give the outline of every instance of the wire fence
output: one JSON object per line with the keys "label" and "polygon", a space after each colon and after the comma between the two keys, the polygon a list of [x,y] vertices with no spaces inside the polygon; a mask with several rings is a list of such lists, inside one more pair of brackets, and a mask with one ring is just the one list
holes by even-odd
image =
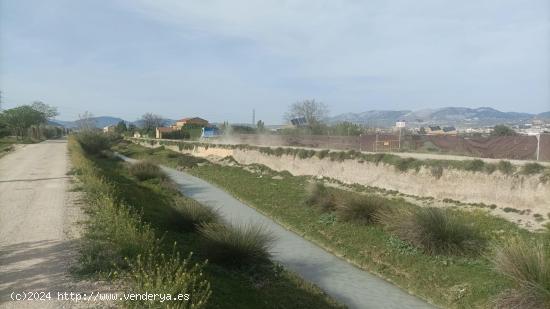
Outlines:
{"label": "wire fence", "polygon": [[227,138],[233,143],[269,146],[290,146],[329,149],[350,150],[377,152],[414,152],[473,156],[486,158],[531,160],[550,161],[550,134],[541,134],[537,136],[526,136],[522,135],[514,136],[488,137],[470,137],[443,135],[425,135],[373,134],[368,134],[357,136],[295,135],[273,135],[239,134]]}

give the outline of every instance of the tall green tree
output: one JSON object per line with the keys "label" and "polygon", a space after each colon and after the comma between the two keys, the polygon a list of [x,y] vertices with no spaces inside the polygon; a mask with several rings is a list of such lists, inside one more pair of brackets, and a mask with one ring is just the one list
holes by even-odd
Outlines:
{"label": "tall green tree", "polygon": [[491,134],[493,136],[514,136],[518,134],[511,128],[505,125],[495,125]]}
{"label": "tall green tree", "polygon": [[122,134],[128,131],[128,129],[126,125],[125,121],[121,121],[116,125],[115,130],[115,132],[121,134]]}
{"label": "tall green tree", "polygon": [[22,138],[26,136],[29,129],[33,126],[37,126],[46,122],[47,118],[45,114],[39,111],[35,110],[32,106],[28,105],[23,105],[18,107],[17,107],[3,111],[0,115],[2,122],[6,124],[17,138]]}

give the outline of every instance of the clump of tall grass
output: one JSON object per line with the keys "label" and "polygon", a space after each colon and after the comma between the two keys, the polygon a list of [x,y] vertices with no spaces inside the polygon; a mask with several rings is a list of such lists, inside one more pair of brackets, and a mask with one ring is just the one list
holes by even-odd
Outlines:
{"label": "clump of tall grass", "polygon": [[310,184],[307,189],[306,205],[315,207],[323,211],[330,211],[335,209],[336,204],[334,195],[328,190],[324,184],[320,182],[315,182],[317,183]]}
{"label": "clump of tall grass", "polygon": [[363,224],[368,224],[375,223],[378,218],[378,213],[382,210],[388,207],[388,203],[387,199],[373,195],[363,196],[349,199],[341,206],[337,210],[338,218],[343,221],[353,222]]}
{"label": "clump of tall grass", "polygon": [[454,212],[449,210],[431,207],[425,208],[405,208],[393,209],[384,211],[379,215],[379,219],[387,229],[395,234],[400,238],[411,243],[416,246],[423,249],[428,254],[471,255],[477,255],[482,251],[486,243],[485,239],[479,230]]}
{"label": "clump of tall grass", "polygon": [[251,225],[234,226],[217,223],[208,223],[200,227],[199,232],[202,237],[203,251],[205,255],[211,262],[232,267],[238,267],[258,265],[268,263],[271,256],[269,251],[275,238],[261,226]]}
{"label": "clump of tall grass", "polygon": [[215,210],[209,207],[202,205],[197,201],[185,198],[176,198],[174,208],[177,213],[177,225],[181,227],[184,231],[193,231],[197,230],[202,226],[206,224],[213,223],[219,223],[221,220],[219,213]]}
{"label": "clump of tall grass", "polygon": [[130,174],[135,177],[139,180],[142,181],[155,178],[162,179],[167,178],[166,174],[162,171],[158,165],[149,161],[139,161],[129,165],[128,168]]}
{"label": "clump of tall grass", "polygon": [[130,286],[133,292],[140,294],[146,293],[163,295],[170,294],[173,299],[180,298],[182,299],[177,301],[169,300],[161,301],[159,298],[153,301],[144,299],[133,300],[125,303],[128,308],[173,308],[192,309],[204,308],[211,294],[210,283],[204,278],[203,269],[206,264],[192,264],[191,259],[191,255],[183,260],[175,250],[172,254],[167,256],[163,254],[149,254],[137,257],[136,262],[131,262],[130,281]]}
{"label": "clump of tall grass", "polygon": [[104,150],[109,149],[111,144],[109,137],[101,132],[97,131],[87,130],[76,134],[76,138],[81,146],[87,153],[92,154],[97,154]]}
{"label": "clump of tall grass", "polygon": [[511,279],[515,284],[515,288],[500,295],[497,300],[497,308],[550,308],[550,243],[541,241],[531,242],[519,239],[514,239],[509,241],[497,248],[493,260],[496,270]]}
{"label": "clump of tall grass", "polygon": [[464,161],[464,169],[468,171],[477,172],[483,171],[485,167],[485,163],[483,160],[477,159],[473,159],[475,160],[470,160]]}
{"label": "clump of tall grass", "polygon": [[533,174],[540,173],[545,169],[543,165],[536,163],[527,163],[522,167],[521,172],[521,173],[525,175],[529,175]]}

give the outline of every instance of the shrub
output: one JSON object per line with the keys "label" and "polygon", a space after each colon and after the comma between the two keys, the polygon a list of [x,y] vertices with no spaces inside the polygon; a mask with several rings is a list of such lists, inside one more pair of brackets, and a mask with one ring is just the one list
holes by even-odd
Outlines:
{"label": "shrub", "polygon": [[270,256],[269,250],[274,240],[273,236],[262,227],[253,225],[233,226],[216,223],[209,223],[202,226],[199,230],[199,232],[203,239],[203,251],[206,257],[214,263],[220,264],[231,267],[239,267],[263,264],[269,262]]}
{"label": "shrub", "polygon": [[539,241],[533,243],[518,239],[514,239],[507,242],[497,249],[493,259],[493,262],[497,270],[512,280],[515,284],[515,288],[500,295],[497,301],[498,308],[550,308],[550,252],[549,250],[550,244]]}
{"label": "shrub", "polygon": [[137,178],[138,180],[142,181],[155,178],[163,179],[167,178],[166,174],[161,170],[159,166],[149,161],[139,161],[128,166],[130,174]]}
{"label": "shrub", "polygon": [[492,163],[489,163],[485,164],[485,172],[489,174],[491,174],[497,170],[497,165]]}
{"label": "shrub", "polygon": [[220,222],[220,217],[217,211],[213,209],[203,205],[194,200],[181,198],[177,198],[175,201],[175,209],[178,215],[175,219],[177,221],[176,224],[186,231],[191,231],[198,230],[201,226],[209,223],[213,223]]}
{"label": "shrub", "polygon": [[439,165],[435,165],[437,166],[432,166],[430,169],[430,171],[433,177],[437,178],[435,179],[440,179],[442,177],[443,173],[443,167]]}
{"label": "shrub", "polygon": [[416,161],[416,159],[412,158],[403,158],[398,160],[395,166],[396,169],[402,172],[406,172],[408,169],[412,167],[412,166]]}
{"label": "shrub", "polygon": [[338,218],[343,221],[356,222],[354,223],[367,224],[374,223],[377,219],[377,215],[380,210],[387,207],[388,200],[378,196],[372,195],[368,196],[364,196],[348,199],[345,204],[337,209]]}
{"label": "shrub", "polygon": [[522,166],[521,173],[525,175],[529,175],[533,174],[540,173],[544,170],[544,166],[540,165],[542,164],[534,163],[528,163]]}
{"label": "shrub", "polygon": [[513,173],[515,168],[514,167],[511,162],[502,160],[497,163],[497,169],[502,173],[506,175],[509,175]]}
{"label": "shrub", "polygon": [[468,171],[478,172],[483,170],[485,165],[484,161],[483,161],[479,159],[474,159],[476,160],[469,160],[464,162],[464,169]]}
{"label": "shrub", "polygon": [[316,153],[316,155],[319,159],[323,159],[328,156],[330,151],[325,149],[326,150],[321,150]]}
{"label": "shrub", "polygon": [[402,239],[409,242],[418,247],[423,249],[426,253],[431,254],[472,255],[479,254],[485,244],[485,240],[477,228],[474,227],[451,211],[438,208],[429,207],[414,210],[408,209],[402,209],[382,212],[379,218],[388,229]]}
{"label": "shrub", "polygon": [[324,184],[320,182],[316,182],[316,183],[309,185],[307,189],[307,197],[305,201],[306,205],[313,206],[318,208],[322,211],[329,211],[335,209],[335,200],[334,195],[330,193]]}
{"label": "shrub", "polygon": [[177,161],[177,165],[178,167],[187,168],[191,168],[195,167],[200,163],[202,163],[209,162],[205,159],[201,158],[190,155],[184,154],[182,154],[178,156]]}
{"label": "shrub", "polygon": [[109,139],[106,135],[101,132],[97,131],[85,131],[77,134],[76,135],[77,140],[81,146],[87,153],[92,154],[97,154],[104,150],[110,149],[110,144]]}
{"label": "shrub", "polygon": [[145,293],[158,294],[170,294],[172,299],[177,298],[179,294],[184,295],[184,299],[180,301],[169,300],[161,301],[158,299],[154,301],[142,299],[128,301],[124,304],[130,308],[204,308],[211,294],[210,283],[204,278],[203,269],[206,264],[191,264],[191,255],[186,259],[182,259],[179,254],[175,252],[168,256],[151,254],[139,256],[135,262],[131,263],[130,282],[130,287],[133,292],[141,294]]}

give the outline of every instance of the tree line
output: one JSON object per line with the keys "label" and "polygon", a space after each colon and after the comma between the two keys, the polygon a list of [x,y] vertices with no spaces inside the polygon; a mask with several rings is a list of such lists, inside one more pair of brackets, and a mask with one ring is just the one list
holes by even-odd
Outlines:
{"label": "tree line", "polygon": [[48,121],[58,115],[57,108],[39,101],[36,101],[30,104],[17,106],[17,107],[5,110],[0,112],[0,137],[4,136],[13,135],[18,139],[33,138],[39,138],[44,137],[49,138],[59,136],[63,133],[63,129],[50,126],[48,126]]}

